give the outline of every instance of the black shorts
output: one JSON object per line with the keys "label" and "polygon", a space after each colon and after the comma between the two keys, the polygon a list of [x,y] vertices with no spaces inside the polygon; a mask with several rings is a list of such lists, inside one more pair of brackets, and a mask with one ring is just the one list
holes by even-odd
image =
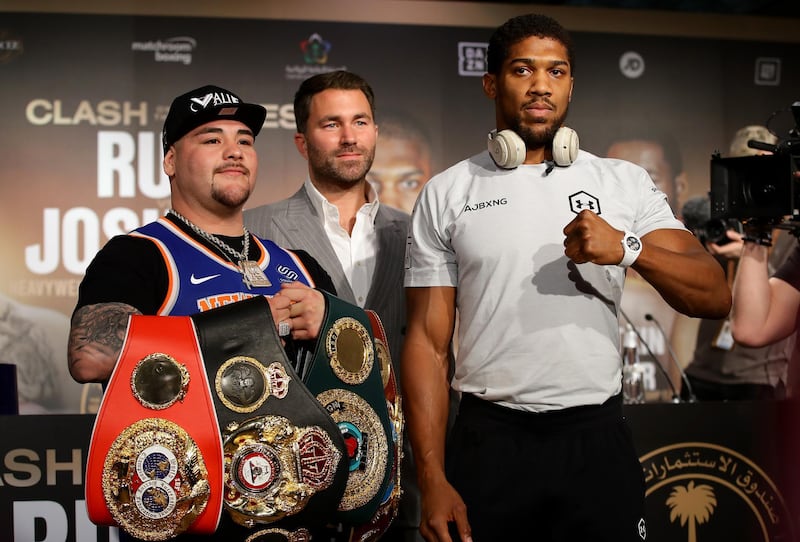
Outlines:
{"label": "black shorts", "polygon": [[541,542],[642,542],[645,538],[645,504],[643,471],[634,448],[629,428],[623,418],[621,396],[614,397],[602,405],[576,407],[549,413],[532,413],[506,408],[465,394],[447,446],[447,477],[465,501],[474,542],[522,540]]}

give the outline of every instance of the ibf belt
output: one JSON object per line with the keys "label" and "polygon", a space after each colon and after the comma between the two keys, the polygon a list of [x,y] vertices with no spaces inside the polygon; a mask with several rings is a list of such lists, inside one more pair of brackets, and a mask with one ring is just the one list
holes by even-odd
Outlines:
{"label": "ibf belt", "polygon": [[145,540],[165,540],[184,532],[210,534],[216,530],[222,507],[222,458],[219,436],[220,432],[202,366],[192,323],[189,319],[177,317],[131,316],[124,345],[97,414],[87,459],[86,496],[89,517],[95,524],[118,525],[133,536]]}
{"label": "ibf belt", "polygon": [[381,360],[376,358],[374,338],[371,330],[372,326],[366,312],[329,294],[322,292],[326,299],[326,312],[312,363],[304,382],[338,426],[346,444],[348,475],[346,487],[338,509],[337,519],[351,525],[368,524],[386,499],[387,490],[392,483],[395,459],[395,430],[389,414],[381,371]]}
{"label": "ibf belt", "polygon": [[338,427],[302,382],[289,363],[277,333],[266,298],[260,296],[192,316],[196,329],[221,430],[224,459],[224,507],[235,523],[250,528],[289,519],[292,525],[321,526],[331,519],[342,497],[348,477],[345,444]]}

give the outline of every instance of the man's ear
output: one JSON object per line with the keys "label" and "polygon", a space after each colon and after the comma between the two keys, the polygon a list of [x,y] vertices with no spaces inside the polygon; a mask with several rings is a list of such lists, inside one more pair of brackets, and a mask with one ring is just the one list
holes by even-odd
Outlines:
{"label": "man's ear", "polygon": [[570,81],[570,88],[568,98],[568,102],[571,102],[574,85],[574,78],[571,78]]}
{"label": "man's ear", "polygon": [[174,146],[170,146],[165,155],[164,154],[163,167],[164,173],[171,179],[175,174],[175,155]]}
{"label": "man's ear", "polygon": [[482,78],[483,90],[487,97],[494,100],[497,94],[496,89],[496,78],[494,74],[485,73]]}
{"label": "man's ear", "polygon": [[294,142],[297,149],[300,154],[307,160],[308,156],[306,140],[304,134],[297,132],[294,136]]}

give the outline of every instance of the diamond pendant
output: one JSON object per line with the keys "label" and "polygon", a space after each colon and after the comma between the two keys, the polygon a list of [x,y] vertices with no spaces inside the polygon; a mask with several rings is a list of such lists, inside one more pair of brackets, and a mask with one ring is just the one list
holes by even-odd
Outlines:
{"label": "diamond pendant", "polygon": [[243,282],[248,288],[257,287],[268,287],[272,285],[271,283],[257,263],[257,262],[249,260],[243,260],[239,262],[240,270],[243,276]]}

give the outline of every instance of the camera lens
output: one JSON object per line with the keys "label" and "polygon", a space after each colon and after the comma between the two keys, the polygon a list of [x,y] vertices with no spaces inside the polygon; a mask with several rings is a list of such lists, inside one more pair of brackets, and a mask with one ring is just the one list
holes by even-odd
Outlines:
{"label": "camera lens", "polygon": [[727,237],[726,232],[728,228],[727,222],[721,219],[711,219],[704,224],[703,229],[703,236],[704,242],[717,244],[718,245],[723,245],[728,243],[732,240]]}
{"label": "camera lens", "polygon": [[744,186],[745,200],[747,204],[758,206],[771,204],[775,199],[778,194],[778,189],[772,182],[765,182],[763,183],[750,183]]}

